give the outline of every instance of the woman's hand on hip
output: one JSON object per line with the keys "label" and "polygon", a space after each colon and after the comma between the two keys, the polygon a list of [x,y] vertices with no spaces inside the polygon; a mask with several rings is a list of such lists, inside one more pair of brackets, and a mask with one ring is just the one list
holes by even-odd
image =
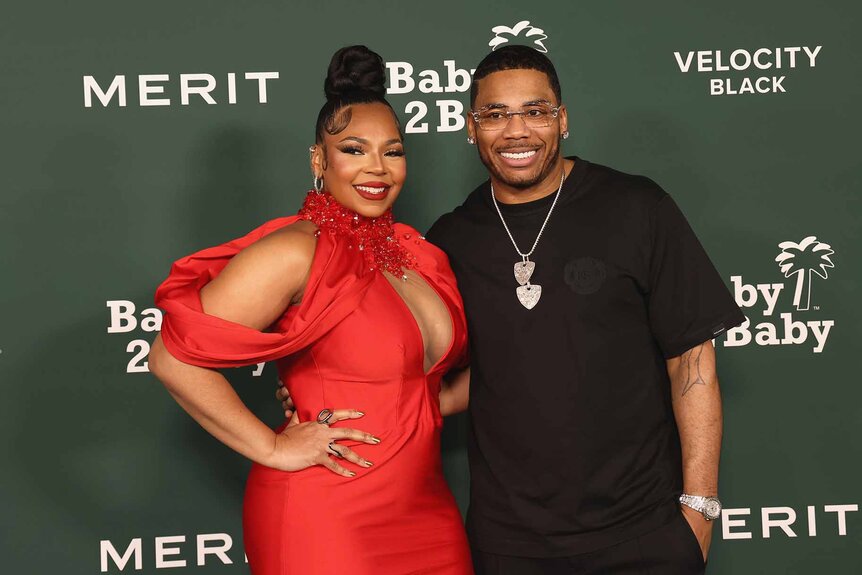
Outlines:
{"label": "woman's hand on hip", "polygon": [[343,440],[352,440],[376,446],[381,441],[369,433],[353,428],[332,428],[329,424],[344,420],[361,418],[364,414],[355,409],[335,409],[326,424],[315,421],[300,423],[295,410],[287,427],[275,436],[275,445],[266,465],[284,471],[297,471],[316,465],[324,466],[334,473],[347,477],[354,477],[356,473],[342,466],[337,460],[342,459],[365,468],[371,467],[372,463],[361,457],[348,447],[336,442]]}

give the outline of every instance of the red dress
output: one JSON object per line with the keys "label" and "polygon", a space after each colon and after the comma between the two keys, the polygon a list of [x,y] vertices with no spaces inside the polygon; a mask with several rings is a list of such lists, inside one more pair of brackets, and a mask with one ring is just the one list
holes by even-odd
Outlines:
{"label": "red dress", "polygon": [[198,290],[218,274],[235,254],[262,237],[299,219],[295,216],[273,220],[241,238],[176,261],[167,280],[157,289],[156,302],[165,312],[161,335],[169,352],[184,363],[213,368],[232,367],[276,360],[280,376],[294,398],[300,421],[313,421],[323,408],[358,408],[366,414],[362,419],[333,424],[360,428],[382,439],[377,446],[342,442],[375,464],[368,470],[344,463],[358,474],[348,479],[317,465],[298,472],[285,472],[254,464],[247,482],[243,518],[245,550],[254,575],[324,574],[380,575],[411,574],[466,575],[473,573],[462,520],[442,472],[440,449],[441,418],[438,396],[442,374],[465,361],[466,331],[462,302],[446,256],[407,225],[394,224],[395,236],[416,260],[416,271],[436,291],[450,313],[454,336],[446,354],[425,374],[423,337],[409,308],[379,270],[373,270],[348,238],[324,231],[319,234],[310,274],[301,303],[290,308],[266,333],[202,313]]}

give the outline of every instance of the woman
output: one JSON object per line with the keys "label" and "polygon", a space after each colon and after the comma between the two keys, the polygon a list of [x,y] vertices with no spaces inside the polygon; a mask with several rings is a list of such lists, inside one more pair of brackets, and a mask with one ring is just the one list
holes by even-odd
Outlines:
{"label": "woman", "polygon": [[[167,312],[150,354],[150,369],[166,386],[177,402],[211,434],[254,462],[246,490],[243,521],[246,552],[254,574],[317,573],[383,574],[420,573],[455,575],[472,573],[460,515],[442,474],[439,449],[441,418],[438,397],[442,375],[465,360],[466,336],[462,303],[445,256],[407,225],[392,223],[391,208],[405,181],[406,165],[397,117],[385,99],[385,75],[382,58],[361,45],[340,49],[332,59],[325,85],[327,100],[319,115],[311,162],[315,185],[297,216],[275,219],[239,239],[178,260],[156,294],[156,303]],[[215,368],[244,365],[277,359],[278,371],[298,406],[288,424],[274,432],[250,412]]]}

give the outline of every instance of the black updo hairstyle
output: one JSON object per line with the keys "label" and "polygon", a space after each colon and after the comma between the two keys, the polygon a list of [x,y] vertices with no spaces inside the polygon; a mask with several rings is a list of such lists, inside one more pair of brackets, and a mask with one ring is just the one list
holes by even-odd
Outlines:
{"label": "black updo hairstyle", "polygon": [[355,45],[339,49],[332,57],[324,84],[324,90],[327,100],[319,112],[316,125],[316,143],[322,145],[325,133],[332,135],[337,134],[345,129],[353,116],[349,107],[354,104],[381,103],[389,107],[400,132],[400,126],[396,114],[385,98],[386,90],[385,85],[386,79],[383,59],[364,45]]}

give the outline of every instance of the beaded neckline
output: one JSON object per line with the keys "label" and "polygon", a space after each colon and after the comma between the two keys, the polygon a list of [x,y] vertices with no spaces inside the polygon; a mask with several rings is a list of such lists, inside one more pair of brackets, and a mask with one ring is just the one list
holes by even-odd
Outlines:
{"label": "beaded neckline", "polygon": [[314,223],[318,227],[317,236],[324,231],[333,236],[348,238],[348,248],[360,251],[372,270],[380,269],[406,280],[405,270],[417,268],[415,257],[402,246],[395,236],[391,209],[387,209],[381,216],[374,218],[363,216],[343,206],[328,192],[317,192],[313,190],[307,194],[302,207],[297,214],[301,219]]}

